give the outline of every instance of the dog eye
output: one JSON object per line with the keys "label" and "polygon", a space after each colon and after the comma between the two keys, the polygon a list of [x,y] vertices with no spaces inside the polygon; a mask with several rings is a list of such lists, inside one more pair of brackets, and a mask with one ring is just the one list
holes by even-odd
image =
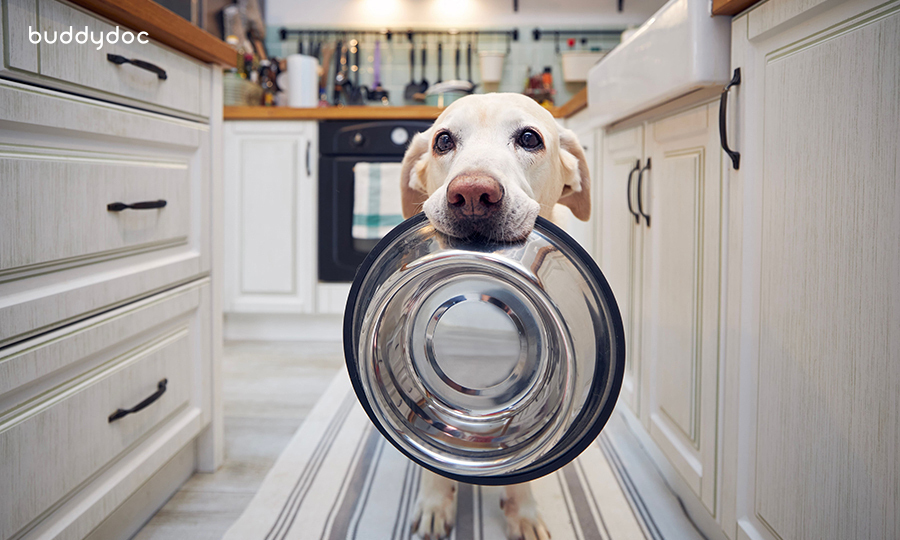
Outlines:
{"label": "dog eye", "polygon": [[525,129],[517,136],[516,143],[520,146],[528,150],[536,150],[543,147],[543,142],[540,136],[533,130],[529,129]]}
{"label": "dog eye", "polygon": [[455,142],[451,134],[447,132],[442,132],[444,133],[439,134],[434,143],[434,150],[440,154],[444,154],[454,149],[455,147]]}

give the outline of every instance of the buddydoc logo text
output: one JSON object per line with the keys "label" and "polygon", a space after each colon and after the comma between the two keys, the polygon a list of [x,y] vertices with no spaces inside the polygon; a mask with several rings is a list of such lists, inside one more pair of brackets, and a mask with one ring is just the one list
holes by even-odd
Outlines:
{"label": "buddydoc logo text", "polygon": [[97,51],[101,49],[104,43],[111,44],[119,43],[120,38],[123,44],[132,44],[136,39],[138,43],[145,44],[149,43],[147,31],[143,31],[135,34],[130,31],[121,31],[118,25],[114,31],[105,32],[101,31],[91,31],[87,26],[76,32],[71,25],[68,30],[58,31],[53,29],[52,34],[46,30],[42,33],[29,27],[29,41],[33,44],[39,44],[43,42],[49,44],[54,44],[58,42],[62,44],[71,44],[73,41],[78,44],[84,44],[89,41],[96,46]]}

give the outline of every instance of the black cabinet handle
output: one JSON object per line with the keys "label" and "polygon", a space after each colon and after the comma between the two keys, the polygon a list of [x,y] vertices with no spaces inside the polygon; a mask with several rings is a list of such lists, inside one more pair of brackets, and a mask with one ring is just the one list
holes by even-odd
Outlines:
{"label": "black cabinet handle", "polygon": [[730,149],[727,140],[727,128],[726,124],[727,116],[727,98],[730,88],[741,84],[741,72],[740,68],[736,68],[733,73],[733,77],[729,83],[725,86],[721,94],[720,100],[719,121],[719,130],[721,146],[726,153],[731,159],[735,170],[739,170],[740,160],[740,153]]}
{"label": "black cabinet handle", "polygon": [[151,404],[160,398],[165,392],[167,388],[167,379],[163,379],[158,384],[158,390],[153,394],[142,401],[130,409],[117,409],[117,411],[108,417],[110,423],[130,414],[138,412]]}
{"label": "black cabinet handle", "polygon": [[157,200],[155,201],[148,201],[129,204],[118,202],[109,203],[107,206],[107,211],[118,212],[127,209],[143,210],[163,208],[167,205],[167,200]]}
{"label": "black cabinet handle", "polygon": [[640,224],[640,215],[634,211],[632,203],[632,187],[633,177],[634,173],[640,171],[640,161],[638,158],[634,167],[630,172],[628,176],[627,191],[627,198],[628,208],[631,213],[635,218],[636,224]]}
{"label": "black cabinet handle", "polygon": [[640,171],[638,175],[637,190],[637,200],[638,212],[645,218],[648,229],[650,226],[650,215],[644,213],[642,203],[642,187],[643,175],[645,171],[650,170],[651,166],[651,160],[649,157],[646,164]]}
{"label": "black cabinet handle", "polygon": [[306,168],[307,176],[311,178],[311,141],[308,141],[306,151]]}
{"label": "black cabinet handle", "polygon": [[115,64],[120,65],[127,63],[129,63],[135,66],[152,72],[156,74],[160,80],[167,80],[167,74],[165,70],[151,63],[136,59],[130,59],[120,55],[111,54],[107,53],[107,60]]}

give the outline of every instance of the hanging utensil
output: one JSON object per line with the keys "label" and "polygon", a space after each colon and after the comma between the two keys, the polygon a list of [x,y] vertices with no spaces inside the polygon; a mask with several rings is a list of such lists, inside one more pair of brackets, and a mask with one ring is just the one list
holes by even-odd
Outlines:
{"label": "hanging utensil", "polygon": [[422,77],[421,81],[418,84],[418,93],[423,93],[427,90],[429,86],[429,82],[426,78],[427,54],[427,40],[423,39],[422,47],[421,51]]}
{"label": "hanging utensil", "polygon": [[340,39],[336,45],[334,86],[332,100],[332,105],[336,106],[340,104],[340,99],[343,85],[348,82],[346,71],[347,61],[347,48]]}
{"label": "hanging utensil", "polygon": [[407,101],[412,101],[414,94],[420,91],[419,86],[416,82],[414,76],[415,52],[415,45],[413,41],[412,33],[409,33],[408,36],[410,48],[409,62],[410,66],[410,82],[404,89],[404,99]]}
{"label": "hanging utensil", "polygon": [[335,52],[335,44],[325,44],[322,50],[322,60],[319,69],[319,94],[320,106],[326,106],[328,101],[327,92],[328,78],[331,66],[331,61]]}
{"label": "hanging utensil", "polygon": [[458,35],[457,39],[455,55],[455,79],[460,81],[460,75],[461,53],[461,41]]}
{"label": "hanging utensil", "polygon": [[442,82],[442,43],[439,36],[438,38],[437,49],[437,65],[438,69],[436,83]]}
{"label": "hanging utensil", "polygon": [[472,42],[471,35],[467,45],[467,53],[466,57],[467,65],[467,78],[468,82],[474,84],[472,77]]}
{"label": "hanging utensil", "polygon": [[350,41],[351,47],[352,59],[353,65],[349,68],[353,75],[353,83],[345,84],[345,99],[348,105],[364,105],[364,91],[359,84],[359,62],[361,43],[357,38]]}
{"label": "hanging utensil", "polygon": [[384,104],[388,104],[388,93],[381,84],[380,73],[380,57],[380,41],[376,39],[374,51],[373,66],[374,70],[373,89],[367,90],[366,95],[368,100],[381,102]]}

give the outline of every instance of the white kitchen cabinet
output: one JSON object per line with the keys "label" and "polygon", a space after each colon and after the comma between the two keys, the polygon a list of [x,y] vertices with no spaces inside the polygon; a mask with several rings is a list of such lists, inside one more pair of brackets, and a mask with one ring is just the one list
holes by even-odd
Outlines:
{"label": "white kitchen cabinet", "polygon": [[643,369],[649,388],[648,410],[641,412],[653,439],[711,514],[715,515],[717,414],[719,359],[720,267],[722,162],[717,129],[717,104],[706,104],[648,124],[646,128],[646,171],[635,189],[642,189],[644,233],[644,262],[642,347]]}
{"label": "white kitchen cabinet", "polygon": [[641,308],[643,273],[643,251],[644,225],[636,216],[635,186],[640,169],[645,163],[644,156],[643,125],[605,134],[601,176],[599,182],[602,193],[599,219],[601,240],[600,266],[614,293],[622,316],[626,342],[626,366],[620,399],[636,413],[640,415],[641,381]]}
{"label": "white kitchen cabinet", "polygon": [[[221,352],[220,236],[220,149],[222,122],[222,70],[153,42],[129,50],[136,57],[143,53],[168,72],[167,78],[110,63],[104,51],[76,44],[40,49],[28,41],[28,24],[43,30],[67,22],[98,32],[115,24],[71,4],[54,0],[32,0],[0,0],[0,72],[0,294],[0,539],[79,538],[129,538],[195,470],[214,471],[222,459],[222,424],[218,359]],[[132,409],[152,395],[154,401],[128,415],[112,418],[117,409]]]}
{"label": "white kitchen cabinet", "polygon": [[225,196],[226,214],[230,217],[226,223],[226,270],[225,311],[231,313],[294,314],[316,313],[317,162],[318,158],[316,121],[271,121],[226,123]]}
{"label": "white kitchen cabinet", "polygon": [[646,115],[650,119],[612,128],[605,134],[602,163],[601,267],[615,294],[623,319],[626,341],[626,367],[620,399],[639,421],[636,427],[651,439],[686,487],[684,492],[699,502],[690,509],[704,513],[706,521],[712,522],[717,514],[717,460],[719,381],[720,267],[722,172],[716,119],[717,104],[706,101],[671,114]]}
{"label": "white kitchen cabinet", "polygon": [[725,461],[735,463],[725,482],[726,508],[733,508],[725,520],[726,532],[739,539],[842,538],[900,539],[900,316],[900,76],[900,2],[857,1],[841,2],[785,0],[762,3],[733,21],[732,65],[741,69],[741,84],[731,91],[729,127],[732,146],[741,153],[740,169],[730,172],[727,342],[727,384]]}

